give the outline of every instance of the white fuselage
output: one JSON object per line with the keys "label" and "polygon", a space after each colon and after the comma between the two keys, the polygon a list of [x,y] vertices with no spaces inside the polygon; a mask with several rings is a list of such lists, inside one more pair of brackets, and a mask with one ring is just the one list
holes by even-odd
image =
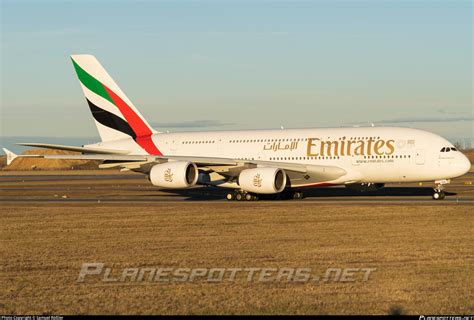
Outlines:
{"label": "white fuselage", "polygon": [[[300,187],[327,184],[370,183],[429,181],[454,178],[468,172],[471,162],[460,152],[455,150],[451,143],[439,136],[432,133],[416,129],[393,127],[369,127],[363,128],[286,129],[280,130],[219,131],[171,133],[160,133],[153,135],[153,142],[164,155],[179,155],[267,161],[313,165],[335,166],[343,169],[348,173],[334,181],[321,181],[313,178],[310,174],[303,178],[299,176],[290,177],[293,187]],[[145,154],[144,150],[139,147],[132,139],[98,143],[98,146],[130,150],[130,154]],[[445,147],[453,148],[448,152],[440,152]]]}

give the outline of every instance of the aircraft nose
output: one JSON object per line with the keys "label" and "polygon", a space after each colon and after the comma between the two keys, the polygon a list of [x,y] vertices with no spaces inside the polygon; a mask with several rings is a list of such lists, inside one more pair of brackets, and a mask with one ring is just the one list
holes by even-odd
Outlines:
{"label": "aircraft nose", "polygon": [[465,174],[470,171],[471,167],[471,163],[470,161],[464,154],[460,153],[460,157],[458,159],[456,164],[459,169],[459,174],[460,176]]}

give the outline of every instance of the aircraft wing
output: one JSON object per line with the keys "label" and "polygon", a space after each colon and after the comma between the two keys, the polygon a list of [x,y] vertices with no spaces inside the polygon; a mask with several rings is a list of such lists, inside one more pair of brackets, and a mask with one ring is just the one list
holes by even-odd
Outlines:
{"label": "aircraft wing", "polygon": [[153,165],[170,161],[189,161],[194,163],[200,168],[210,170],[229,177],[236,177],[244,169],[259,167],[276,167],[291,172],[302,175],[309,174],[316,175],[326,181],[337,179],[347,173],[344,169],[334,166],[309,165],[294,163],[254,160],[248,160],[213,157],[187,156],[172,156],[136,155],[96,153],[94,154],[75,154],[53,155],[49,154],[35,155],[17,155],[8,150],[4,149],[8,159],[8,164],[17,157],[24,157],[63,160],[93,160],[102,161],[101,168],[107,168],[118,167],[127,170],[135,170],[147,173]]}
{"label": "aircraft wing", "polygon": [[[39,158],[61,160],[94,160],[107,162],[108,161],[116,162],[116,166],[120,166],[122,163],[139,162],[152,162],[161,163],[170,160],[178,161],[178,160],[194,162],[198,165],[237,165],[236,161],[231,159],[225,158],[186,156],[165,156],[143,155],[131,155],[107,153],[98,153],[99,149],[94,149],[93,152],[88,151],[92,148],[61,146],[50,147],[45,144],[21,144],[24,145],[40,147],[40,145],[45,148],[75,151],[86,151],[93,154],[42,154],[34,155],[30,154],[26,155],[17,155],[7,149],[3,149],[12,162],[17,157]],[[109,150],[113,153],[120,152],[119,150]]]}
{"label": "aircraft wing", "polygon": [[51,149],[60,150],[80,152],[84,153],[105,154],[126,154],[130,151],[123,150],[111,149],[97,148],[89,147],[85,147],[69,146],[52,144],[40,143],[16,143],[17,145],[35,147]]}

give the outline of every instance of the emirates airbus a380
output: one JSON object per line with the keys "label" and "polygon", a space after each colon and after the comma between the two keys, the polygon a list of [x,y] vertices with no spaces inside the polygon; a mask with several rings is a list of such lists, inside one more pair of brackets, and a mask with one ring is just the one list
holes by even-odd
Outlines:
{"label": "emirates airbus a380", "polygon": [[[36,157],[48,159],[101,160],[101,168],[119,168],[147,174],[151,183],[156,186],[166,188],[188,188],[197,185],[210,185],[228,188],[227,200],[256,200],[261,194],[277,194],[284,198],[302,199],[304,187],[343,185],[361,188],[381,188],[385,183],[402,182],[435,181],[433,199],[444,199],[443,185],[453,178],[463,175],[469,171],[471,164],[467,158],[445,139],[433,133],[409,128],[389,127],[303,129],[163,133],[154,130],[93,55],[72,55],[71,59],[102,141],[97,143],[79,147],[36,143],[23,143],[19,145],[81,152],[83,154],[59,155],[18,155],[22,157]],[[9,164],[18,156],[8,150],[4,149]]]}

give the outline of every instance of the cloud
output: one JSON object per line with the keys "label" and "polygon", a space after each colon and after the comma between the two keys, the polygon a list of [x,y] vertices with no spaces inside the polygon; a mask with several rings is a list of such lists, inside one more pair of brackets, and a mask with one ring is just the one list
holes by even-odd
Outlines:
{"label": "cloud", "polygon": [[[376,121],[368,121],[377,124],[393,124],[416,123],[435,123],[458,122],[465,122],[474,121],[474,115],[470,115],[468,116],[444,117],[414,117],[404,118],[388,119]],[[353,124],[367,124],[367,122],[358,122],[356,123],[350,123]]]}
{"label": "cloud", "polygon": [[231,126],[236,124],[234,123],[228,123],[222,122],[218,120],[196,120],[192,121],[179,122],[157,123],[152,123],[151,126],[158,128],[209,128],[216,127]]}
{"label": "cloud", "polygon": [[468,115],[468,113],[464,111],[456,111],[451,109],[439,108],[436,111],[439,113],[443,114],[460,115],[465,114],[463,115]]}

